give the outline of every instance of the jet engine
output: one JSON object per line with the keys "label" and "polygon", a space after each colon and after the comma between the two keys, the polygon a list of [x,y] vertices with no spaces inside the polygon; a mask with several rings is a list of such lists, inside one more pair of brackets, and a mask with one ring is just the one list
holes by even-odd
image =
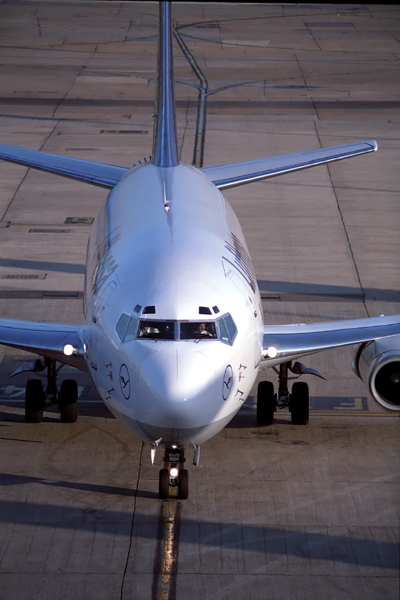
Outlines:
{"label": "jet engine", "polygon": [[400,335],[390,337],[357,345],[354,349],[354,360],[351,365],[355,373],[362,381],[368,385],[371,394],[376,402],[388,411],[396,412],[400,412]]}

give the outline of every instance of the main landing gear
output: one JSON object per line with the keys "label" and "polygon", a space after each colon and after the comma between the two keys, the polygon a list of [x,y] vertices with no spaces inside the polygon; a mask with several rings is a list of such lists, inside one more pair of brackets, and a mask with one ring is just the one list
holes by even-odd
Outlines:
{"label": "main landing gear", "polygon": [[178,497],[181,499],[187,499],[189,492],[188,472],[184,467],[185,462],[184,451],[183,449],[175,448],[165,448],[164,460],[164,468],[160,470],[159,477],[159,499],[167,499],[169,496],[169,490],[170,486],[174,487],[178,487]]}
{"label": "main landing gear", "polygon": [[58,372],[55,361],[50,359],[46,359],[45,364],[32,370],[37,371],[47,369],[47,388],[44,392],[42,380],[36,379],[29,379],[26,385],[25,398],[25,420],[29,423],[41,423],[43,416],[43,412],[47,406],[58,405],[63,423],[73,423],[77,421],[78,413],[78,389],[77,382],[71,379],[62,381],[60,392],[57,395],[57,376]]}
{"label": "main landing gear", "polygon": [[291,363],[284,363],[280,365],[279,374],[279,383],[278,394],[274,393],[274,387],[272,382],[268,381],[260,382],[258,387],[257,402],[257,422],[261,425],[272,425],[274,418],[274,413],[278,407],[280,409],[288,407],[291,414],[291,420],[293,425],[306,425],[309,421],[309,391],[308,384],[304,382],[295,382],[292,387],[292,393],[289,395],[288,384],[288,371],[291,367]]}

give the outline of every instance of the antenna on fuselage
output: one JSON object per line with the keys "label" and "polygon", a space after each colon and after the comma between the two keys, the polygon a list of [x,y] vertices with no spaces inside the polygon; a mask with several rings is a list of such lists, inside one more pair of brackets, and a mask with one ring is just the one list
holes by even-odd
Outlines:
{"label": "antenna on fuselage", "polygon": [[173,167],[179,165],[175,115],[174,83],[173,72],[172,37],[172,27],[171,2],[159,2],[158,58],[157,81],[156,104],[153,143],[152,161],[155,166],[162,167]]}

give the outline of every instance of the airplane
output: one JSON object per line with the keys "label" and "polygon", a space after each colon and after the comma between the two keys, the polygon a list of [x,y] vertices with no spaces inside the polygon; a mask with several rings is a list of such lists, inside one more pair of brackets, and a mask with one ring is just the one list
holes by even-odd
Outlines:
{"label": "airplane", "polygon": [[37,377],[26,383],[25,416],[28,423],[41,423],[46,405],[58,405],[63,423],[76,422],[78,393],[76,380],[66,379],[57,390],[58,362],[89,373],[101,398],[114,416],[149,445],[151,461],[154,465],[157,448],[164,449],[163,466],[159,473],[159,498],[166,499],[174,486],[181,500],[189,495],[188,471],[185,467],[185,451],[192,448],[194,465],[198,465],[201,445],[221,431],[240,409],[253,388],[260,369],[274,368],[280,373],[277,391],[269,380],[259,383],[257,395],[257,424],[264,426],[272,424],[276,410],[289,408],[293,425],[305,425],[309,419],[309,385],[297,380],[289,392],[288,373],[321,375],[315,370],[304,366],[298,359],[326,349],[355,345],[353,367],[356,375],[366,383],[374,400],[387,411],[400,413],[400,315],[313,324],[264,325],[262,304],[254,269],[239,221],[220,191],[378,150],[374,140],[274,157],[202,168],[179,163],[175,117],[171,9],[170,2],[159,2],[158,76],[152,161],[128,168],[0,144],[0,159],[110,189],[109,196],[96,217],[88,242],[82,324],[50,323],[0,319],[0,343],[39,355],[31,365],[16,370],[47,374],[47,389]]}

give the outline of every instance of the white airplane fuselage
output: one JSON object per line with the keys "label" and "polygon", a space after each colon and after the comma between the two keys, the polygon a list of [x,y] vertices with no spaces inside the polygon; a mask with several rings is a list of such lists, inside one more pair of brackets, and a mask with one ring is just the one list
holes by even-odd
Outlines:
{"label": "white airplane fuselage", "polygon": [[[96,219],[89,239],[85,291],[85,316],[91,332],[86,342],[86,361],[98,392],[112,413],[145,441],[168,447],[176,445],[183,448],[202,443],[216,434],[232,419],[248,396],[256,379],[261,358],[263,314],[259,291],[242,231],[234,212],[219,190],[196,168],[184,165],[164,169],[148,163],[130,170],[111,193]],[[165,339],[139,336],[145,322],[157,322],[171,332]],[[218,336],[186,339],[183,331],[204,322],[211,331],[218,332]],[[237,331],[226,335],[222,332],[227,314],[231,316]]]}

